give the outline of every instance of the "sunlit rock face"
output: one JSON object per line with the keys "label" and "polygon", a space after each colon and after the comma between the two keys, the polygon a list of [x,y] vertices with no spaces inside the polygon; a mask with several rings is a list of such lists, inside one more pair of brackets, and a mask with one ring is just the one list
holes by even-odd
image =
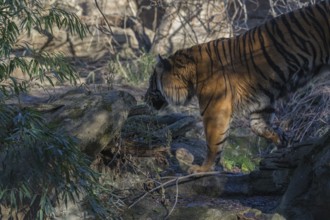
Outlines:
{"label": "sunlit rock face", "polygon": [[53,106],[62,106],[56,110],[46,114],[47,119],[50,123],[54,123],[79,139],[79,148],[90,156],[94,157],[103,150],[110,146],[113,141],[119,137],[121,128],[127,117],[130,109],[132,106],[136,105],[136,101],[134,97],[128,93],[121,91],[112,91],[105,93],[86,94],[85,91],[79,89],[70,91],[61,96],[59,99],[51,103]]}

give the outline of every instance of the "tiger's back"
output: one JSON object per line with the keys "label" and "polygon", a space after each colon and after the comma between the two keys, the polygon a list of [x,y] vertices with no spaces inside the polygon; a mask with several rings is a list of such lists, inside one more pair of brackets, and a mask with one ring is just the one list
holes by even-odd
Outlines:
{"label": "tiger's back", "polygon": [[271,123],[274,112],[275,101],[286,93],[304,85],[309,79],[318,74],[322,67],[329,65],[330,59],[330,1],[324,1],[317,4],[282,15],[244,33],[236,37],[225,39],[219,39],[178,51],[166,59],[160,59],[151,78],[147,96],[158,91],[169,102],[176,104],[183,104],[196,94],[198,98],[200,110],[203,120],[208,150],[208,154],[202,166],[196,166],[192,168],[192,172],[198,172],[210,170],[217,155],[221,150],[222,146],[226,139],[232,116],[234,111],[246,111],[250,116],[250,126],[255,133],[268,139],[279,145],[285,145],[285,138],[272,128]]}
{"label": "tiger's back", "polygon": [[264,24],[236,37],[212,41],[204,44],[194,46],[191,48],[181,51],[182,54],[193,54],[194,60],[197,64],[197,69],[200,65],[202,70],[197,70],[196,73],[202,73],[205,69],[204,77],[210,79],[207,83],[209,88],[212,84],[214,88],[218,87],[217,76],[213,77],[212,75],[220,75],[228,85],[224,90],[234,90],[233,99],[241,106],[243,102],[248,103],[250,99],[261,94],[275,100],[288,92],[293,91],[304,84],[317,73],[322,66],[329,63],[330,43],[330,10],[329,1],[325,1],[316,5],[291,12],[280,16],[267,22]]}

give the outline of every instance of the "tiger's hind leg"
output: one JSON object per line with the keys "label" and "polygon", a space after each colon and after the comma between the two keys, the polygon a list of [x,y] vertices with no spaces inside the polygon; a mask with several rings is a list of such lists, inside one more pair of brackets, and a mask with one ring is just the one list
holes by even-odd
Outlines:
{"label": "tiger's hind leg", "polygon": [[282,132],[279,128],[275,129],[271,126],[271,124],[273,120],[275,110],[271,107],[269,107],[262,110],[252,112],[250,115],[250,126],[253,132],[260,136],[265,138],[271,141],[279,147],[281,148],[286,146],[287,144],[287,139],[283,131]]}

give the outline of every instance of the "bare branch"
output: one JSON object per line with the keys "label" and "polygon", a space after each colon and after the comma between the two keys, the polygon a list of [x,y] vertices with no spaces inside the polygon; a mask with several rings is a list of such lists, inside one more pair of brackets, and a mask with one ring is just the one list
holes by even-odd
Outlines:
{"label": "bare branch", "polygon": [[[174,177],[168,181],[167,181],[152,189],[148,191],[141,196],[129,206],[128,207],[128,208],[132,208],[134,206],[144,198],[151,193],[157,191],[158,189],[167,187],[174,183],[177,185],[181,182],[192,178],[206,176],[217,175],[222,174],[226,174],[229,172],[219,171],[214,171],[210,172],[204,172],[191,174],[179,177]],[[162,177],[165,178],[171,178],[173,177]]]}

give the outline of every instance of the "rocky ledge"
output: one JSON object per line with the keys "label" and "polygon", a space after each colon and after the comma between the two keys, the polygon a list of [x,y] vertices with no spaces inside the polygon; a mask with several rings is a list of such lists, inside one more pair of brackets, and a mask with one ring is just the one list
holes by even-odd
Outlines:
{"label": "rocky ledge", "polygon": [[[269,154],[261,160],[258,169],[247,174],[218,171],[208,173],[188,175],[186,171],[192,163],[201,163],[206,151],[206,144],[202,139],[185,135],[196,126],[196,119],[189,115],[173,113],[160,115],[145,105],[137,105],[134,97],[125,91],[112,91],[96,94],[77,89],[66,93],[51,102],[37,103],[26,102],[22,104],[34,108],[42,112],[51,123],[57,123],[73,135],[79,138],[81,150],[93,158],[92,166],[104,175],[100,180],[106,182],[120,202],[120,208],[116,207],[118,216],[127,219],[157,219],[161,218],[176,219],[190,218],[199,219],[329,219],[330,212],[330,132],[326,133],[322,138],[298,144],[288,148],[281,149]],[[77,215],[67,211],[65,216],[58,216],[59,218]]]}

